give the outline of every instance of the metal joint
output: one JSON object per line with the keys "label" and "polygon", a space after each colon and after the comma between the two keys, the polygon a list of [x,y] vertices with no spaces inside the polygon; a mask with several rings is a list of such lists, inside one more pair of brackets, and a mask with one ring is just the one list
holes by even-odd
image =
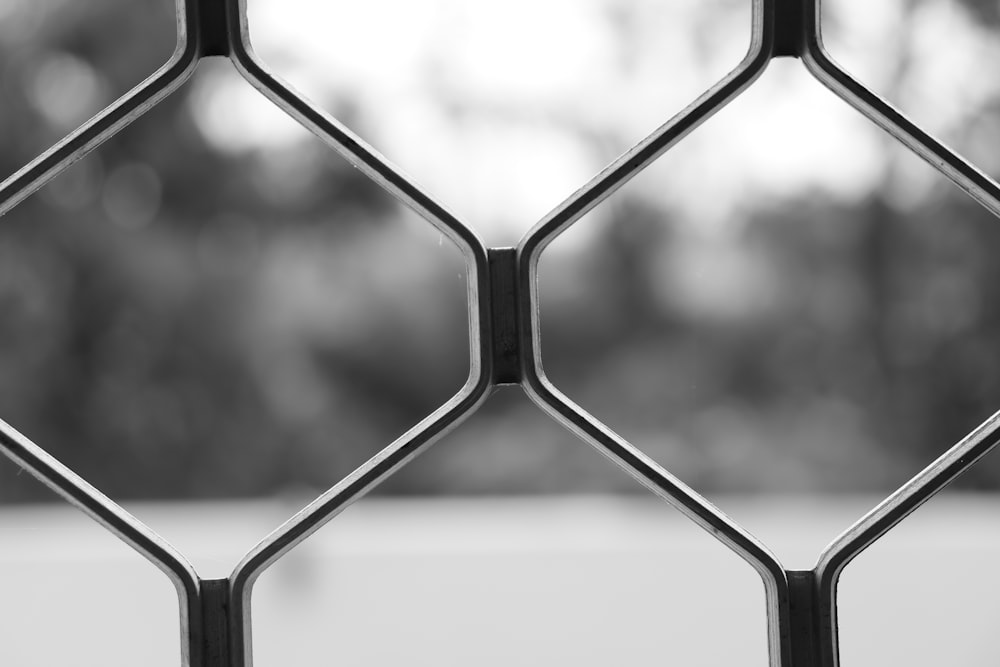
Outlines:
{"label": "metal joint", "polygon": [[774,33],[773,57],[801,57],[805,47],[807,30],[806,19],[806,3],[813,0],[775,0]]}
{"label": "metal joint", "polygon": [[229,579],[202,579],[200,583],[202,619],[201,636],[203,663],[204,667],[231,667],[229,644],[229,608]]}
{"label": "metal joint", "polygon": [[495,384],[518,384],[522,381],[521,355],[518,322],[517,253],[515,248],[504,247],[488,249],[489,267],[490,271],[493,367],[493,380]]}
{"label": "metal joint", "polygon": [[792,661],[793,667],[821,667],[820,642],[817,602],[817,583],[814,571],[786,570],[789,598],[790,634]]}
{"label": "metal joint", "polygon": [[231,51],[227,4],[228,0],[195,0],[197,8],[197,19],[198,23],[197,36],[199,47],[199,52],[202,57],[208,57],[217,56],[228,57]]}

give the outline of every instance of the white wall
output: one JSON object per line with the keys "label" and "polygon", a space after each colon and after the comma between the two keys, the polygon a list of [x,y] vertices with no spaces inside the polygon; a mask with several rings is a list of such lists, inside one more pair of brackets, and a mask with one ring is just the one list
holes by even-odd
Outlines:
{"label": "white wall", "polygon": [[[337,665],[646,665],[766,665],[763,589],[754,570],[657,501],[607,498],[554,498],[550,499],[366,500],[348,511],[268,571],[257,584],[254,607],[256,666]],[[177,665],[179,660],[175,597],[167,578],[75,511],[55,506],[0,511],[0,665],[7,667]],[[1000,616],[1000,498],[956,495],[931,502],[847,569],[842,586],[843,665],[973,666],[997,664],[995,632]],[[204,577],[224,577],[244,551],[297,507],[290,502],[160,506],[141,505],[130,508],[190,556]],[[823,545],[875,501],[863,498],[720,498],[717,502],[773,548],[788,567],[807,568]]]}

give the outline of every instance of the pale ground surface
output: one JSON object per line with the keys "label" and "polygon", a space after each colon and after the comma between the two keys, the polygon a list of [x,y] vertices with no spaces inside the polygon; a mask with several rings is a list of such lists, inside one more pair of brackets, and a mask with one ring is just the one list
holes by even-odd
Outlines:
{"label": "pale ground surface", "polygon": [[[255,595],[256,666],[296,665],[766,665],[762,588],[756,573],[702,532],[654,501],[592,497],[543,499],[367,500],[348,511],[261,577]],[[51,506],[0,511],[0,664],[6,667],[178,665],[177,622],[172,588],[161,574],[74,511]],[[995,633],[1000,616],[1000,497],[948,496],[930,503],[847,569],[842,587],[843,665],[975,666],[997,664]],[[291,502],[130,507],[190,556],[204,577],[224,576],[243,551],[296,508]],[[826,542],[873,503],[873,498],[718,499],[718,503],[767,543],[790,568],[807,568]]]}

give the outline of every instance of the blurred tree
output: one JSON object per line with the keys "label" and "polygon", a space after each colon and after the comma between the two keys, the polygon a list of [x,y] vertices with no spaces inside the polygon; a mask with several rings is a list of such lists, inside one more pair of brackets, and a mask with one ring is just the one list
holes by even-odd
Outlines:
{"label": "blurred tree", "polygon": [[[198,88],[188,85],[2,219],[0,234],[0,416],[115,497],[214,497],[270,493],[295,484],[326,487],[432,410],[460,385],[467,368],[462,264],[421,221],[408,236],[406,217],[375,185],[315,141],[284,148],[228,150],[211,142],[196,122]],[[891,172],[876,197],[842,202],[806,193],[778,205],[758,204],[734,243],[715,246],[683,236],[672,212],[625,191],[616,195],[613,219],[588,247],[542,272],[547,366],[573,396],[701,490],[856,490],[898,484],[993,411],[999,402],[1000,276],[988,250],[1000,243],[995,219],[965,197],[944,193],[923,209],[907,209],[887,194]],[[5,62],[0,109],[0,169],[12,172],[165,60],[174,43],[170,0],[76,2],[19,2],[0,26],[0,62]],[[624,475],[606,482],[603,459],[568,460],[567,446],[527,401],[492,401],[467,430],[483,457],[449,447],[439,467],[423,466],[389,490],[410,493],[637,489]],[[0,501],[47,498],[40,485],[16,476],[0,483]],[[975,468],[964,482],[982,488],[1000,483],[996,463]],[[964,0],[970,12],[996,27],[996,3]],[[679,279],[679,265],[711,263],[688,284]],[[233,75],[226,63],[206,63],[195,77]],[[348,101],[331,101],[340,117],[354,123]],[[987,100],[977,114],[994,114],[997,100]]]}
{"label": "blurred tree", "polygon": [[[386,321],[366,322],[367,350],[333,349],[326,340],[300,336],[293,322],[280,331],[296,354],[284,358],[329,367],[319,375],[356,393],[377,382],[369,396],[325,406],[329,413],[314,419],[281,412],[272,385],[282,378],[260,360],[271,349],[260,307],[278,309],[266,290],[275,284],[296,287],[282,272],[325,263],[324,253],[346,261],[365,244],[397,263],[407,238],[379,235],[398,209],[371,181],[324,149],[311,159],[309,144],[290,157],[257,152],[226,152],[210,144],[193,121],[193,88],[190,83],[3,218],[0,237],[0,415],[115,497],[204,497],[261,494],[294,483],[327,486],[433,408],[461,369],[461,356],[450,372],[436,373],[425,363],[408,364],[392,355],[398,341],[373,338]],[[25,29],[0,31],[0,60],[6,64],[0,158],[8,174],[165,61],[173,47],[173,8],[169,0],[73,2],[20,3],[8,21]],[[286,171],[297,161],[307,161],[299,179],[319,184],[311,197],[274,198],[267,176],[276,158]],[[364,262],[353,261],[329,289],[359,291],[358,303],[377,307],[381,297],[370,290],[392,288],[366,279]],[[60,101],[55,91],[86,89],[99,89],[75,115],[55,113],[44,105]],[[0,499],[49,497],[41,486],[21,477],[0,485]],[[449,279],[447,294],[458,292],[449,261],[412,266],[430,285]],[[443,387],[393,387],[385,378],[406,378],[408,371]],[[423,333],[445,345],[456,345],[436,326]],[[401,267],[396,283],[416,277]],[[307,317],[301,311],[285,310],[291,319]],[[373,421],[372,428],[357,430],[363,418]],[[295,295],[278,295],[286,305]]]}

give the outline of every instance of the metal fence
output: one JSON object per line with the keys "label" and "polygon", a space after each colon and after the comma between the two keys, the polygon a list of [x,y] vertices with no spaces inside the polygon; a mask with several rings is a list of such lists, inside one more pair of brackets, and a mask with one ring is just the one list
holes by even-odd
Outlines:
{"label": "metal fence", "polygon": [[128,512],[4,422],[0,421],[0,450],[161,569],[174,583],[179,599],[183,665],[194,667],[242,667],[252,664],[251,617],[253,584],[265,569],[468,417],[501,385],[519,384],[538,406],[755,567],[765,586],[770,665],[777,667],[833,667],[838,664],[837,585],[841,572],[859,553],[975,463],[998,443],[998,412],[839,536],[822,552],[812,570],[786,570],[769,549],[692,489],[564,396],[545,376],[540,346],[537,268],[541,252],[562,232],[753,83],[774,57],[797,57],[820,82],[945,175],[996,216],[1000,214],[1000,185],[932,137],[837,65],[822,46],[820,0],[752,0],[752,38],[748,54],[732,72],[605,169],[535,225],[514,248],[485,246],[479,235],[432,196],[415,185],[356,135],[286,85],[257,58],[250,45],[245,0],[177,0],[177,46],[170,60],[146,80],[0,184],[0,216],[164,99],[192,76],[202,58],[227,57],[250,84],[385,189],[449,237],[466,255],[472,367],[464,387],[442,406],[296,514],[244,556],[227,579],[202,579],[183,555]]}

